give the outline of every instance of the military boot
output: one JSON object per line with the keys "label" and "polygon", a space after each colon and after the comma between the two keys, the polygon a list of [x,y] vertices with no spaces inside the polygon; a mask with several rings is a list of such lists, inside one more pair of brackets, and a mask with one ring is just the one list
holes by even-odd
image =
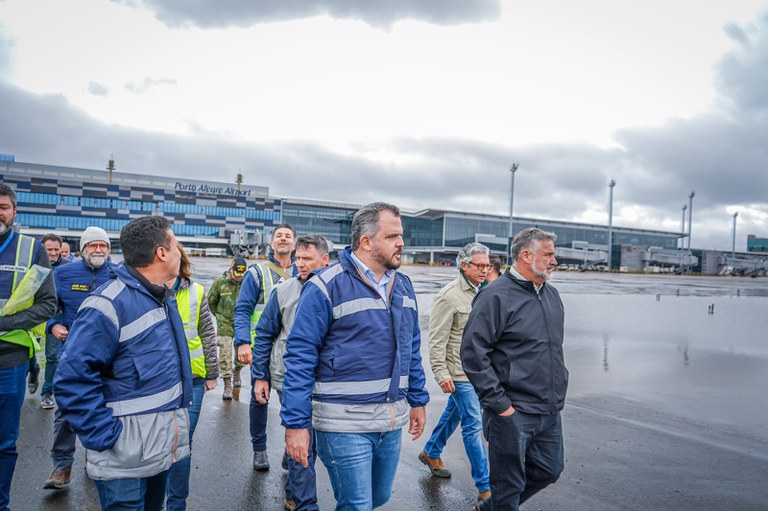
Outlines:
{"label": "military boot", "polygon": [[232,379],[230,378],[224,378],[224,389],[222,397],[223,400],[232,400],[233,398],[232,387]]}

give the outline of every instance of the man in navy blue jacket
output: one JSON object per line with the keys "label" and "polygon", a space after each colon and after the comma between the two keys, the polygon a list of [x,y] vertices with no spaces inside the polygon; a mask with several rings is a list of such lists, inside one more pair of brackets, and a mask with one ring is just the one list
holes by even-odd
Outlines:
{"label": "man in navy blue jacket", "polygon": [[[91,226],[82,233],[80,243],[82,259],[57,267],[54,271],[58,305],[57,313],[47,324],[46,331],[49,335],[46,341],[56,342],[59,352],[65,342],[79,307],[90,293],[110,279],[110,270],[113,266],[109,259],[111,244],[110,238],[103,229]],[[76,433],[63,419],[58,408],[55,413],[51,454],[53,465],[53,471],[43,485],[44,489],[61,489],[70,482],[76,447]],[[54,372],[51,378],[56,377]]]}
{"label": "man in navy blue jacket", "polygon": [[95,482],[103,510],[140,511],[160,511],[165,497],[167,473],[173,463],[190,455],[188,408],[192,400],[192,377],[189,348],[175,300],[164,284],[178,275],[181,254],[167,218],[148,216],[132,220],[122,229],[120,237],[125,263],[112,270],[114,279],[101,286],[83,302],[67,338],[54,382],[54,394],[64,419],[72,426],[86,450],[86,467],[89,475]]}
{"label": "man in navy blue jacket", "polygon": [[377,202],[363,207],[355,214],[352,224],[352,245],[339,254],[340,262],[319,272],[303,286],[293,327],[287,339],[281,418],[286,430],[286,452],[305,467],[308,463],[310,425],[315,428],[318,454],[328,470],[338,509],[370,510],[383,504],[389,499],[399,458],[403,426],[407,425],[414,440],[422,434],[426,419],[425,406],[429,400],[420,353],[420,334],[415,291],[408,277],[398,272],[404,243],[399,209],[393,205]]}

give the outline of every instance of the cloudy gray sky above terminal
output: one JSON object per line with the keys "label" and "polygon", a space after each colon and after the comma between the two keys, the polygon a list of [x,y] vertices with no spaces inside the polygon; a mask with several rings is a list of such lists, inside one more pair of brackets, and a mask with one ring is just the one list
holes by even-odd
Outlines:
{"label": "cloudy gray sky above terminal", "polygon": [[508,211],[509,164],[521,162],[515,181],[515,215],[606,223],[609,179],[614,178],[614,224],[676,231],[690,191],[695,189],[693,247],[730,249],[732,213],[739,212],[737,249],[745,250],[747,233],[768,234],[768,2],[647,1],[394,1],[211,2],[171,0],[78,0],[73,2],[0,0],[0,152],[14,154],[19,161],[102,169],[112,153],[120,171],[232,182],[240,169],[249,184],[269,186],[272,194],[359,203],[385,199],[410,209],[434,207],[504,214]]}

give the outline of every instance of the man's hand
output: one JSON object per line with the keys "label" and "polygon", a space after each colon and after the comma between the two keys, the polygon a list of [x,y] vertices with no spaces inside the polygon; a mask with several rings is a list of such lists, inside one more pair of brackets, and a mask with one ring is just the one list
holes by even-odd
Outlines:
{"label": "man's hand", "polygon": [[252,350],[250,344],[243,344],[238,347],[237,354],[237,358],[240,363],[248,365],[251,365],[252,361]]}
{"label": "man's hand", "polygon": [[412,439],[414,441],[420,437],[423,432],[426,422],[426,416],[425,407],[415,407],[410,409],[409,417],[410,419],[409,434],[413,435]]}
{"label": "man's hand", "polygon": [[268,382],[265,380],[256,380],[254,383],[254,396],[260,404],[267,404],[270,396],[270,390]]}
{"label": "man's hand", "polygon": [[510,416],[515,413],[515,410],[511,405],[508,409],[503,412],[499,414],[499,416],[504,417]]}
{"label": "man's hand", "polygon": [[217,380],[205,380],[205,391],[210,391],[215,389],[217,385]]}
{"label": "man's hand", "polygon": [[51,328],[51,332],[54,337],[61,341],[65,341],[67,337],[68,333],[68,329],[64,325],[60,324],[56,324]]}
{"label": "man's hand", "polygon": [[449,378],[439,383],[440,387],[444,393],[452,393],[456,391],[456,389],[453,380]]}
{"label": "man's hand", "polygon": [[289,456],[304,467],[308,468],[308,455],[310,439],[308,429],[286,429],[285,439],[286,447],[286,451]]}

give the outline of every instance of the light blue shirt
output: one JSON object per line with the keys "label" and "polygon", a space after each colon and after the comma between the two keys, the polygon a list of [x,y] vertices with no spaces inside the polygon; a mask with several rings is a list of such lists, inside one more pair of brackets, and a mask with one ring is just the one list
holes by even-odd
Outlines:
{"label": "light blue shirt", "polygon": [[389,304],[387,288],[389,283],[393,277],[394,273],[394,270],[387,270],[382,277],[381,281],[377,282],[374,272],[370,269],[361,261],[357,258],[354,252],[350,252],[351,258],[353,262],[360,272],[375,285],[377,291],[387,304]]}

